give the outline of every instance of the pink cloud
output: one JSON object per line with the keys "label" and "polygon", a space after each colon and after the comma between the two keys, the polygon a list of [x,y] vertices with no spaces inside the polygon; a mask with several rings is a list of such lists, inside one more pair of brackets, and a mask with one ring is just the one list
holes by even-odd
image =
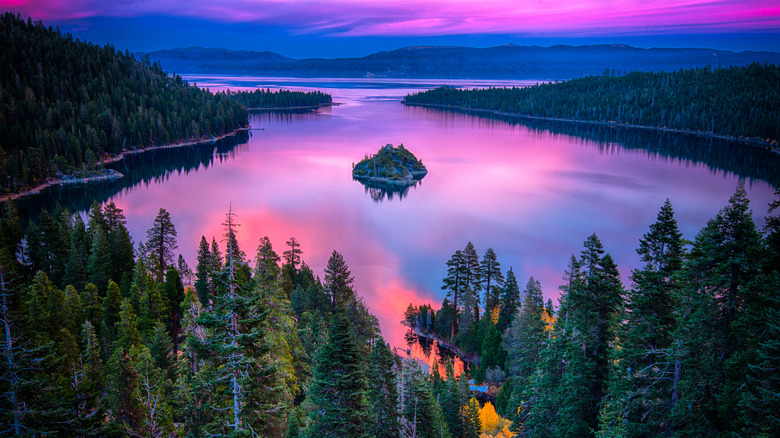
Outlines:
{"label": "pink cloud", "polygon": [[731,32],[780,29],[780,8],[761,0],[661,0],[651,3],[635,0],[546,0],[532,1],[500,0],[477,2],[466,0],[435,0],[423,2],[407,0],[304,0],[300,1],[266,0],[238,0],[216,3],[210,0],[109,2],[93,0],[0,0],[0,8],[14,10],[38,19],[51,20],[72,20],[93,17],[128,17],[154,15],[191,17],[220,22],[238,22],[289,27],[293,32],[351,36],[414,36],[470,34],[510,34],[548,36],[564,33],[568,35],[641,34],[674,31],[707,32],[718,31]]}

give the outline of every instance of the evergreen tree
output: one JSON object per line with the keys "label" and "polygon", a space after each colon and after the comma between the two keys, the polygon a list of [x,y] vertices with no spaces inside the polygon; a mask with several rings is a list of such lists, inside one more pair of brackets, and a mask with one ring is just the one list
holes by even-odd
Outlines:
{"label": "evergreen tree", "polygon": [[171,266],[166,273],[164,288],[168,306],[170,313],[168,318],[169,322],[169,328],[173,342],[173,354],[177,355],[178,351],[181,323],[181,304],[184,299],[184,288],[178,271]]}
{"label": "evergreen tree", "polygon": [[207,335],[206,328],[197,322],[204,310],[193,294],[188,289],[183,306],[183,334],[186,340],[182,345],[175,388],[175,398],[177,402],[175,411],[179,414],[179,420],[193,436],[202,436],[208,426],[214,420],[216,412],[211,407],[219,382],[212,360],[211,351],[206,347],[207,341]]}
{"label": "evergreen tree", "polygon": [[504,286],[501,290],[499,318],[497,326],[500,331],[505,331],[514,318],[517,310],[521,305],[520,289],[515,275],[511,267],[507,272],[506,279]]}
{"label": "evergreen tree", "polygon": [[91,250],[87,267],[88,277],[88,281],[98,287],[99,290],[106,290],[108,283],[111,279],[111,275],[113,270],[111,264],[111,247],[103,228],[98,226],[91,231],[92,237]]}
{"label": "evergreen tree", "polygon": [[82,330],[82,349],[79,365],[74,368],[72,381],[74,389],[74,395],[70,412],[73,419],[72,431],[81,436],[98,436],[104,423],[104,372],[103,363],[100,356],[100,347],[95,329],[89,321],[85,321]]}
{"label": "evergreen tree", "polygon": [[[523,423],[522,427],[530,436],[591,436],[598,428],[599,404],[607,391],[611,367],[610,360],[617,327],[619,311],[622,307],[622,288],[616,266],[609,255],[605,253],[600,241],[594,233],[587,238],[579,262],[573,258],[566,276],[567,282],[562,288],[560,314],[549,346],[541,357],[543,373],[534,377],[533,390],[537,392],[537,398],[530,401],[530,411],[525,422],[521,418],[515,424]],[[517,395],[526,391],[515,391]]]}
{"label": "evergreen tree", "polygon": [[333,308],[336,309],[345,308],[354,298],[354,293],[352,286],[354,280],[341,254],[334,250],[329,259],[325,271],[324,286],[326,291],[330,297]]}
{"label": "evergreen tree", "polygon": [[212,237],[211,250],[211,265],[210,274],[212,290],[212,296],[216,296],[217,292],[218,281],[218,277],[223,267],[223,256],[219,248],[216,238]]}
{"label": "evergreen tree", "polygon": [[122,210],[117,207],[111,200],[103,207],[103,218],[106,225],[106,230],[107,237],[111,251],[111,261],[112,271],[111,278],[116,282],[120,282],[123,274],[127,272],[132,272],[134,265],[134,251],[131,237],[126,227],[126,219]]}
{"label": "evergreen tree", "polygon": [[465,289],[465,277],[463,274],[464,264],[462,251],[457,250],[446,264],[447,266],[447,275],[443,280],[442,290],[447,290],[447,298],[451,298],[452,307],[454,315],[451,322],[451,327],[450,340],[454,341],[458,328],[459,319],[457,316],[459,312],[459,301]]}
{"label": "evergreen tree", "polygon": [[95,329],[98,334],[98,339],[101,339],[99,328],[102,328],[103,310],[103,301],[100,299],[97,287],[90,283],[85,285],[83,292],[80,295],[82,315]]}
{"label": "evergreen tree", "polygon": [[121,301],[119,319],[116,325],[116,340],[114,345],[116,349],[123,348],[128,351],[131,347],[140,344],[142,339],[140,331],[138,329],[137,318],[133,310],[131,302],[126,298]]}
{"label": "evergreen tree", "polygon": [[139,381],[135,369],[130,350],[138,346],[141,340],[141,336],[138,330],[136,317],[128,299],[121,300],[121,309],[118,313],[115,325],[115,340],[112,344],[112,353],[107,364],[107,373],[106,380],[109,417],[115,425],[126,433],[139,429],[143,416],[141,409],[134,396],[138,388]]}
{"label": "evergreen tree", "polygon": [[266,436],[282,436],[289,425],[288,417],[293,397],[300,392],[300,381],[310,372],[301,357],[304,353],[293,318],[289,300],[279,284],[279,275],[278,256],[273,249],[269,239],[264,236],[257,250],[255,275],[254,279],[258,293],[257,305],[264,311],[258,324],[263,334],[262,342],[267,353],[261,356],[257,366],[260,370],[258,387],[262,388],[264,393],[261,401],[262,411],[275,413],[265,417],[263,429],[255,431]]}
{"label": "evergreen tree", "polygon": [[160,437],[169,437],[174,435],[173,414],[169,393],[172,383],[167,377],[165,370],[158,368],[148,349],[143,345],[138,345],[130,348],[127,359],[132,366],[132,375],[136,380],[133,385],[133,391],[131,395],[136,405],[138,421],[134,428],[126,423],[127,431],[131,436]]}
{"label": "evergreen tree", "polygon": [[479,257],[472,242],[468,242],[463,251],[463,269],[465,290],[470,289],[474,297],[471,304],[473,308],[474,320],[475,322],[479,321],[480,292],[482,288],[482,282]]}
{"label": "evergreen tree", "polygon": [[178,247],[176,238],[177,234],[176,230],[171,220],[170,214],[164,208],[160,208],[151,228],[147,232],[147,243],[146,248],[153,263],[153,270],[158,281],[162,282],[168,267],[174,263],[174,252]]}
{"label": "evergreen tree", "polygon": [[672,412],[674,433],[690,433],[695,430],[708,436],[734,429],[734,421],[739,419],[739,394],[744,385],[749,364],[756,361],[755,354],[760,338],[754,330],[764,324],[758,305],[763,301],[764,284],[770,280],[762,274],[766,254],[763,240],[754,223],[744,186],[740,183],[726,207],[699,232],[683,269],[683,282],[677,314],[678,326],[673,338],[675,353],[680,361],[672,389]]}
{"label": "evergreen tree", "polygon": [[384,438],[397,437],[400,432],[397,379],[396,374],[396,364],[389,345],[380,338],[374,345],[368,361],[367,377],[368,387],[367,398],[372,426],[371,434],[378,438]]}
{"label": "evergreen tree", "polygon": [[349,321],[340,312],[334,316],[327,343],[320,349],[314,370],[309,395],[314,410],[310,413],[311,419],[310,436],[325,437],[371,437],[369,414],[369,408],[366,401],[367,382],[365,378],[360,349],[351,332]]}
{"label": "evergreen tree", "polygon": [[683,239],[676,222],[671,204],[668,199],[660,210],[656,221],[640,241],[637,251],[645,265],[641,270],[635,270],[632,275],[634,286],[627,294],[626,314],[621,319],[626,320],[620,331],[619,369],[613,384],[612,399],[625,401],[625,428],[633,436],[657,436],[669,433],[671,397],[675,366],[672,351],[672,335],[676,324],[674,312],[678,306],[675,301],[679,295],[679,275],[683,261]]}
{"label": "evergreen tree", "polygon": [[458,381],[455,377],[451,360],[446,362],[445,372],[446,380],[444,386],[444,390],[439,400],[441,406],[443,417],[452,436],[457,437],[462,436],[463,430],[463,419],[460,412],[463,402],[460,389],[458,385]]}
{"label": "evergreen tree", "polygon": [[[780,429],[780,375],[774,371],[780,355],[780,296],[776,293],[780,288],[780,215],[766,217],[765,230],[769,256],[766,265],[766,275],[761,294],[745,311],[759,316],[760,320],[753,323],[752,332],[758,334],[755,354],[748,364],[748,368],[745,378],[745,385],[739,396],[739,411],[734,423],[733,430],[739,430],[743,435],[754,434],[758,436],[766,435],[772,431]],[[769,207],[769,213],[777,212],[780,200],[774,200]],[[780,190],[775,194],[780,195]]]}
{"label": "evergreen tree", "polygon": [[87,230],[90,234],[99,227],[105,231],[107,229],[108,225],[103,214],[103,210],[101,206],[97,201],[93,201],[90,207],[89,211],[87,215]]}
{"label": "evergreen tree", "polygon": [[286,265],[292,267],[293,270],[297,270],[297,266],[301,263],[301,256],[302,252],[300,248],[300,244],[295,237],[291,237],[285,244],[291,248],[283,252],[283,255]]}
{"label": "evergreen tree", "polygon": [[483,336],[480,352],[480,359],[479,366],[474,375],[475,381],[483,382],[488,370],[498,368],[503,368],[504,363],[505,353],[501,347],[502,343],[502,334],[497,329],[491,318],[483,318],[481,323]]}
{"label": "evergreen tree", "polygon": [[571,328],[567,325],[568,315],[567,292],[576,287],[579,280],[579,268],[577,260],[572,256],[568,272],[567,284],[561,286],[560,311],[549,337],[540,353],[538,370],[528,378],[525,388],[522,381],[513,379],[515,386],[509,403],[510,419],[514,422],[513,428],[524,436],[537,437],[557,436],[557,420],[563,407],[561,402],[565,391],[570,389],[562,386],[562,378],[567,366],[564,353],[569,350],[571,342]]}
{"label": "evergreen tree", "polygon": [[211,275],[210,271],[212,267],[211,258],[211,254],[208,243],[204,235],[202,237],[198,249],[197,260],[195,288],[199,300],[204,307],[209,307],[212,288],[209,282]]}
{"label": "evergreen tree", "polygon": [[257,250],[255,276],[261,285],[274,285],[278,283],[281,274],[279,266],[279,257],[273,249],[269,238],[266,236],[260,239],[260,243]]}
{"label": "evergreen tree", "polygon": [[[202,337],[189,337],[199,357],[210,357],[212,363],[199,369],[194,383],[198,388],[191,396],[201,399],[204,392],[211,392],[202,402],[211,404],[212,412],[196,425],[207,434],[228,434],[239,435],[271,430],[280,435],[285,433],[280,428],[286,427],[287,421],[283,403],[287,400],[276,395],[286,390],[285,380],[280,376],[282,372],[273,352],[274,345],[264,332],[267,327],[263,321],[266,308],[255,282],[251,281],[247,266],[239,251],[234,251],[236,221],[232,210],[227,213],[224,225],[227,248],[224,267],[219,275],[218,293],[210,310],[202,312],[195,321],[206,330]],[[198,409],[203,412],[209,409]]]}
{"label": "evergreen tree", "polygon": [[447,425],[440,407],[434,398],[429,380],[416,361],[405,361],[402,367],[402,390],[400,395],[402,414],[401,424],[402,436],[413,436],[425,438],[449,437]]}
{"label": "evergreen tree", "polygon": [[0,64],[4,67],[0,85],[3,90],[0,107],[0,138],[4,140],[0,156],[0,195],[17,192],[43,184],[46,178],[85,172],[90,176],[102,173],[102,169],[94,169],[105,156],[115,157],[125,150],[141,149],[151,146],[176,143],[185,140],[222,135],[246,124],[247,110],[223,93],[213,93],[189,84],[177,75],[167,76],[158,62],[148,63],[136,59],[129,51],[121,52],[110,45],[101,46],[80,40],[40,22],[24,21],[19,14],[7,12],[0,15],[0,39],[5,50],[0,55]]}
{"label": "evergreen tree", "polygon": [[141,343],[141,337],[131,303],[128,299],[123,299],[117,331],[116,347],[109,363],[108,397],[111,416],[116,425],[120,425],[125,433],[131,436],[143,436],[156,437],[171,436],[173,431],[172,412],[170,396],[171,382],[168,378],[166,371],[156,366],[155,360],[146,346]]}
{"label": "evergreen tree", "polygon": [[479,272],[482,283],[485,288],[485,312],[492,316],[495,308],[499,307],[499,295],[504,283],[504,277],[501,271],[500,263],[498,262],[496,254],[492,248],[488,248],[483,256],[479,266]]}
{"label": "evergreen tree", "polygon": [[[762,309],[763,320],[758,324],[758,330],[753,329],[758,335],[757,343],[753,357],[748,364],[743,389],[739,394],[737,415],[733,420],[731,430],[735,430],[744,435],[765,436],[772,431],[780,430],[780,375],[775,371],[780,355],[780,296],[776,293],[780,288],[780,275],[777,271],[773,271],[761,300],[754,304]],[[755,308],[750,310],[759,311]]]}
{"label": "evergreen tree", "polygon": [[182,254],[179,254],[177,260],[176,268],[179,272],[183,280],[187,284],[192,284],[193,273]]}
{"label": "evergreen tree", "polygon": [[541,353],[547,339],[546,330],[547,321],[551,319],[544,307],[541,285],[531,277],[528,282],[524,296],[524,304],[513,320],[504,337],[504,347],[507,353],[506,370],[515,383],[517,390],[523,390],[528,387],[533,374],[539,365]]}
{"label": "evergreen tree", "polygon": [[145,334],[151,333],[152,329],[157,322],[162,322],[168,327],[171,321],[169,316],[173,313],[169,308],[169,304],[167,299],[167,295],[164,295],[164,285],[159,285],[152,281],[141,295],[139,302],[139,318],[138,322],[140,331]]}
{"label": "evergreen tree", "polygon": [[80,215],[75,215],[68,242],[68,258],[66,262],[63,283],[68,285],[72,285],[80,290],[83,289],[87,278],[87,274],[85,266],[84,237],[86,230]]}
{"label": "evergreen tree", "polygon": [[479,438],[482,431],[482,425],[479,413],[480,409],[479,403],[475,398],[471,398],[468,403],[462,409],[462,414],[464,427],[463,438]]}
{"label": "evergreen tree", "polygon": [[176,356],[174,355],[173,344],[165,324],[160,321],[155,321],[151,334],[147,338],[144,343],[147,347],[156,368],[161,369],[172,382],[176,380]]}
{"label": "evergreen tree", "polygon": [[478,293],[473,290],[468,285],[463,293],[462,299],[463,305],[463,309],[460,315],[459,331],[454,342],[461,347],[464,351],[475,353],[479,351],[481,344],[481,340],[479,336],[479,323],[477,310],[479,298]]}
{"label": "evergreen tree", "polygon": [[[73,390],[70,386],[71,370],[78,363],[79,353],[77,338],[67,329],[78,323],[69,320],[65,308],[65,294],[53,285],[46,273],[39,271],[21,295],[8,296],[9,288],[5,291],[4,314],[4,327],[8,332],[3,333],[4,362],[0,371],[3,396],[10,396],[9,404],[0,407],[0,411],[12,414],[13,420],[7,423],[30,435],[46,433],[52,430],[68,429],[69,412],[74,398]],[[15,334],[11,330],[15,328],[17,317],[19,324]]]}
{"label": "evergreen tree", "polygon": [[120,315],[122,303],[122,299],[121,292],[117,284],[113,281],[109,281],[106,296],[103,300],[102,310],[101,327],[100,333],[102,344],[103,358],[109,358],[114,348],[114,343],[117,339],[117,326],[120,320]]}

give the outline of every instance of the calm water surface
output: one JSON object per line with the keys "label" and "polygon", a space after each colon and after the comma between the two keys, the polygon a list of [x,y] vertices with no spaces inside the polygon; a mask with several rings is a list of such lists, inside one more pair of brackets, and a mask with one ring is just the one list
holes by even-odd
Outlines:
{"label": "calm water surface", "polygon": [[[178,232],[179,250],[193,268],[196,263],[195,253],[201,235],[220,236],[225,213],[232,206],[239,222],[239,242],[246,254],[254,254],[259,238],[268,235],[280,255],[288,238],[294,235],[302,244],[303,258],[320,276],[333,249],[342,253],[355,278],[355,287],[379,319],[385,336],[392,346],[404,346],[404,328],[398,324],[408,303],[430,302],[438,308],[445,293],[440,288],[450,254],[472,240],[481,256],[488,247],[495,249],[504,270],[512,267],[523,287],[530,276],[540,280],[546,297],[555,299],[570,255],[581,250],[584,239],[594,231],[617,262],[626,282],[631,270],[640,266],[635,249],[666,198],[672,200],[684,237],[691,239],[727,202],[739,179],[735,174],[685,160],[666,158],[642,150],[622,148],[621,143],[598,141],[468,115],[401,106],[400,100],[406,93],[441,85],[435,81],[351,80],[311,80],[270,78],[197,77],[197,85],[211,89],[288,88],[303,90],[320,89],[331,94],[340,105],[304,114],[252,114],[249,141],[221,154],[207,166],[174,172],[119,191],[109,197],[129,216],[128,226],[136,242],[143,238],[160,206],[169,210]],[[421,183],[402,194],[386,194],[365,188],[351,177],[351,165],[386,143],[403,144],[427,165],[429,173]],[[774,192],[769,183],[747,177],[746,184],[756,219],[760,226]],[[524,85],[520,83],[461,81],[454,86]]]}

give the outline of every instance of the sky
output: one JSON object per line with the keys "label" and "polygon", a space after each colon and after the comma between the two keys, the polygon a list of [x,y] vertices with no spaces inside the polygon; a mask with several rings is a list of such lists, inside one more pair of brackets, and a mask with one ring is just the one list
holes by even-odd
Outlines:
{"label": "sky", "polygon": [[102,44],[107,43],[133,52],[193,46],[272,51],[294,58],[364,56],[377,51],[415,45],[459,45],[483,47],[507,44],[548,46],[558,44],[580,45],[621,43],[641,47],[702,47],[737,51],[750,50],[780,51],[780,2],[776,0],[390,0],[13,0],[0,0],[0,10],[10,10],[54,26],[79,38]]}

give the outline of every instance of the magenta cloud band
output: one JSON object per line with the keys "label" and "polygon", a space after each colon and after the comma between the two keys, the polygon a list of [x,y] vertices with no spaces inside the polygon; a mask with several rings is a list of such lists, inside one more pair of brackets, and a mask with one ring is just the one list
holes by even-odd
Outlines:
{"label": "magenta cloud band", "polygon": [[107,17],[178,16],[225,23],[247,23],[287,27],[292,33],[337,36],[414,36],[486,34],[507,34],[549,36],[561,34],[585,36],[610,34],[637,35],[684,31],[689,33],[732,32],[777,32],[780,27],[780,6],[771,1],[753,0],[744,1],[730,0],[659,0],[651,2],[632,0],[519,0],[474,1],[470,0],[397,1],[389,0],[240,0],[215,2],[211,0],[130,1],[62,0],[0,0],[0,9],[17,11],[23,15],[46,21],[78,21],[89,27],[89,18]]}

